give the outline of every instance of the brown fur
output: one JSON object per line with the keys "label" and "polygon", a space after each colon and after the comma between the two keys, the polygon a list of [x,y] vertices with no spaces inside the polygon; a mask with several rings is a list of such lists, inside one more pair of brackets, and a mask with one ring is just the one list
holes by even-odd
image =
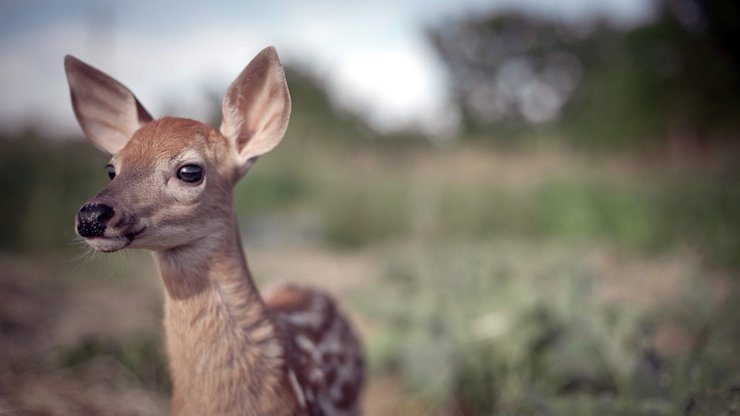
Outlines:
{"label": "brown fur", "polygon": [[[77,119],[97,146],[114,154],[111,163],[117,173],[106,189],[86,203],[86,207],[107,205],[113,214],[105,219],[84,217],[84,221],[105,221],[95,224],[102,234],[85,235],[90,246],[101,251],[114,251],[127,247],[152,249],[159,268],[165,290],[164,324],[173,386],[172,413],[176,415],[356,415],[364,371],[360,344],[330,297],[311,289],[287,288],[279,291],[266,306],[252,279],[243,252],[233,205],[233,186],[261,154],[275,147],[286,130],[290,103],[282,69],[273,48],[261,52],[229,88],[224,101],[224,120],[220,132],[194,120],[168,117],[154,121],[127,89],[106,75],[72,58],[65,59]],[[177,173],[182,166],[194,164],[202,168],[203,179],[193,184],[179,179]],[[121,137],[131,131],[133,135],[122,142]]]}
{"label": "brown fur", "polygon": [[338,310],[331,297],[314,289],[292,286],[288,286],[281,289],[268,298],[267,304],[281,333],[286,334],[285,341],[291,366],[294,368],[311,414],[340,414],[353,415],[358,413],[357,404],[364,379],[364,363],[362,357],[362,349],[347,321]]}
{"label": "brown fur", "polygon": [[[277,336],[270,316],[249,274],[243,254],[231,201],[231,192],[235,179],[222,155],[227,148],[225,140],[217,133],[204,124],[185,119],[166,118],[149,123],[137,132],[124,149],[114,157],[120,168],[120,173],[101,195],[117,208],[118,215],[138,218],[148,216],[152,228],[163,228],[173,221],[190,225],[192,243],[154,251],[165,288],[165,327],[173,388],[172,413],[178,415],[291,415],[301,413],[300,405],[287,374],[285,351]],[[198,199],[197,203],[182,207],[174,196],[149,191],[165,186],[157,179],[159,167],[182,152],[183,148],[194,149],[205,157],[205,170],[210,174],[204,191],[209,197]],[[159,246],[146,231],[132,245]]]}

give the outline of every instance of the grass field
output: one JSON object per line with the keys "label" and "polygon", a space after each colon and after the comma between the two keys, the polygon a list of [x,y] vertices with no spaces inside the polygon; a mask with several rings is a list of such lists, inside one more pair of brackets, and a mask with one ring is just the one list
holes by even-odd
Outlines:
{"label": "grass field", "polygon": [[[737,267],[740,261],[740,188],[724,168],[703,173],[619,156],[593,158],[553,146],[506,152],[475,143],[439,149],[423,145],[384,147],[371,144],[329,145],[310,138],[288,139],[278,151],[262,159],[238,188],[236,200],[250,266],[262,286],[288,281],[315,284],[335,293],[361,333],[372,370],[364,402],[367,415],[574,415],[613,414],[617,415],[736,414],[740,401],[740,336],[738,332]],[[166,415],[169,384],[162,347],[160,283],[149,255],[135,251],[95,256],[69,242],[66,248],[27,249],[49,239],[43,230],[58,230],[69,241],[75,207],[104,183],[104,170],[85,167],[79,175],[97,172],[101,180],[52,194],[38,193],[16,228],[23,237],[0,256],[0,414],[65,415]],[[39,226],[51,200],[72,193],[54,216],[66,219]],[[48,189],[48,182],[40,181],[28,186]],[[55,178],[53,164],[42,178]]]}

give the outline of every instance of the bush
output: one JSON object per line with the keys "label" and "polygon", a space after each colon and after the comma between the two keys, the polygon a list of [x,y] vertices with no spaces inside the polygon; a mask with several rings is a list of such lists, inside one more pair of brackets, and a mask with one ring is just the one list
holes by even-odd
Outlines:
{"label": "bush", "polygon": [[[541,252],[544,256],[525,262],[505,245],[480,243],[467,245],[423,245],[399,254],[389,265],[384,285],[371,304],[366,304],[367,315],[377,317],[382,332],[369,347],[375,371],[398,375],[410,390],[438,408],[454,414],[559,415],[621,414],[670,415],[680,413],[694,396],[709,386],[724,388],[732,385],[734,376],[714,364],[722,360],[736,372],[739,363],[727,355],[703,346],[686,354],[668,355],[655,350],[651,341],[656,324],[668,318],[681,319],[679,311],[664,310],[664,316],[627,304],[605,304],[595,296],[593,286],[601,278],[576,257],[552,255],[551,249],[533,249],[527,253]],[[707,309],[710,300],[705,290],[690,292],[681,310],[692,315],[693,325],[729,328],[734,325],[716,325],[716,317],[725,313]],[[740,338],[732,336],[734,346]]]}

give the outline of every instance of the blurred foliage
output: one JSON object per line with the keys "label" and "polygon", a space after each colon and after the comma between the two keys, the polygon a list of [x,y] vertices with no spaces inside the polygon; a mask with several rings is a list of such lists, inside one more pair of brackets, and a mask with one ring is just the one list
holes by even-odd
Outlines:
{"label": "blurred foliage", "polygon": [[89,338],[59,353],[60,366],[67,368],[82,371],[87,367],[102,359],[111,359],[127,371],[130,378],[139,385],[165,393],[170,393],[171,385],[161,337],[155,334],[143,334],[126,341]]}
{"label": "blurred foliage", "polygon": [[306,69],[295,66],[286,66],[286,73],[292,100],[291,119],[289,129],[297,135],[296,141],[306,136],[320,136],[324,142],[341,141],[347,143],[375,135],[371,129],[360,115],[351,113],[333,104],[323,80]]}
{"label": "blurred foliage", "polygon": [[[404,380],[412,391],[426,398],[440,413],[466,415],[504,414],[509,415],[583,415],[604,414],[627,415],[673,415],[683,413],[684,409],[734,405],[738,393],[731,387],[739,382],[740,362],[734,352],[739,347],[736,335],[728,337],[726,331],[736,331],[727,309],[713,309],[707,292],[699,290],[688,294],[683,308],[663,307],[660,313],[633,305],[604,303],[593,290],[600,278],[592,273],[597,272],[576,259],[551,255],[537,259],[536,264],[522,265],[523,259],[509,245],[480,243],[476,244],[425,244],[422,249],[403,250],[390,260],[381,295],[365,303],[368,313],[380,320],[382,333],[368,342],[378,372],[395,374]],[[703,334],[703,341],[679,353],[667,354],[656,350],[652,341],[656,328],[674,318],[686,330]],[[709,391],[715,399],[703,397]]]}
{"label": "blurred foliage", "polygon": [[447,184],[435,200],[420,200],[410,189],[415,185],[410,182],[369,181],[359,186],[324,184],[326,191],[319,195],[307,195],[319,208],[317,215],[324,216],[324,237],[328,242],[339,245],[360,246],[414,234],[416,218],[413,209],[421,204],[430,204],[431,215],[423,235],[437,239],[515,238],[523,236],[571,241],[603,241],[637,252],[651,252],[688,245],[709,256],[712,261],[725,265],[740,266],[740,187],[736,181],[716,182],[713,178],[681,177],[662,181],[621,185],[586,179],[552,179],[528,192],[507,189],[483,183]]}
{"label": "blurred foliage", "polygon": [[[431,238],[477,239],[525,236],[580,241],[605,241],[635,251],[652,251],[687,245],[695,248],[719,264],[740,266],[740,185],[733,170],[719,174],[697,174],[691,171],[678,175],[662,175],[628,183],[614,183],[596,178],[554,177],[529,190],[513,189],[486,181],[460,181],[451,176],[437,184],[432,196],[423,195],[408,165],[416,152],[410,149],[400,152],[394,146],[391,151],[360,143],[344,146],[317,143],[317,138],[300,140],[289,137],[284,148],[269,156],[270,162],[262,161],[237,188],[235,197],[238,213],[246,224],[276,215],[294,215],[298,210],[314,220],[319,239],[338,247],[358,247],[421,233]],[[107,157],[86,143],[74,141],[50,142],[29,137],[0,139],[0,159],[14,174],[0,177],[0,186],[5,196],[0,202],[0,248],[28,252],[72,247],[75,238],[73,228],[75,212],[83,202],[101,190],[107,180],[103,169]],[[377,160],[361,168],[363,155]],[[419,210],[424,211],[424,225],[419,229]]]}
{"label": "blurred foliage", "polygon": [[[731,274],[740,268],[740,157],[727,152],[716,159],[702,157],[705,149],[735,149],[740,123],[740,69],[737,4],[727,1],[684,0],[658,3],[655,19],[632,28],[616,28],[605,22],[567,23],[510,13],[448,22],[427,32],[448,70],[453,95],[463,114],[464,139],[443,148],[421,140],[413,131],[379,136],[360,116],[335,107],[321,78],[295,66],[286,68],[294,105],[291,123],[283,144],[263,158],[235,190],[236,209],[249,239],[287,226],[290,242],[305,236],[329,249],[354,250],[401,246],[383,263],[385,277],[358,303],[377,327],[366,341],[375,372],[399,378],[406,389],[442,414],[589,415],[733,414],[737,410],[739,362],[738,302],[713,303],[704,270],[686,270],[693,285],[681,301],[647,311],[628,302],[609,304],[597,300],[598,270],[589,267],[580,247],[607,246],[630,258],[642,258],[689,247],[707,261],[707,268],[722,267]],[[107,156],[79,139],[46,139],[27,131],[0,137],[0,162],[8,174],[0,176],[0,249],[29,255],[72,248],[74,215],[81,204],[105,186]],[[110,359],[140,384],[164,393],[168,388],[160,339],[146,334],[126,342],[89,338],[60,352],[59,365],[74,372]],[[652,339],[663,324],[673,322],[691,335],[692,347],[674,355],[655,350]],[[598,163],[615,161],[605,152],[595,160],[575,151],[585,148],[634,150],[616,175]],[[577,154],[562,166],[540,170],[540,156],[521,157],[527,151],[558,153],[563,150]],[[467,168],[466,163],[491,165],[510,156],[529,165],[513,169],[513,177],[497,176],[502,170]],[[635,156],[649,147],[689,153],[689,158],[676,165],[668,158]],[[503,143],[535,143],[554,136],[564,136],[568,146],[499,146]],[[509,252],[502,242],[523,241],[528,248],[524,255]],[[570,247],[572,257],[552,259],[555,247]]]}
{"label": "blurred foliage", "polygon": [[428,36],[447,69],[453,97],[463,113],[463,127],[467,135],[478,136],[482,132],[494,132],[501,141],[509,141],[513,131],[530,129],[532,125],[546,126],[549,131],[559,131],[575,143],[592,148],[677,147],[690,151],[700,151],[724,141],[733,141],[736,148],[740,119],[740,53],[736,41],[740,6],[732,0],[706,1],[698,0],[658,1],[654,18],[636,27],[615,27],[604,21],[569,23],[550,18],[511,13],[471,17],[429,29]]}
{"label": "blurred foliage", "polygon": [[74,217],[81,203],[101,190],[107,179],[104,168],[107,162],[106,156],[94,149],[90,144],[79,141],[62,140],[50,141],[39,137],[30,130],[11,137],[0,137],[0,163],[6,170],[6,174],[0,176],[0,249],[13,250],[40,251],[70,246],[74,238]]}

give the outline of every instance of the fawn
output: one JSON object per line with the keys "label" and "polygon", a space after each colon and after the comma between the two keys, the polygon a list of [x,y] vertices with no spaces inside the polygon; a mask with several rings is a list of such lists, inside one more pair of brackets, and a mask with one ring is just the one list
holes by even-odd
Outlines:
{"label": "fawn", "polygon": [[76,232],[96,251],[111,252],[129,247],[151,249],[164,284],[164,324],[173,391],[171,410],[173,415],[359,415],[359,398],[365,372],[361,344],[331,298],[314,289],[290,286],[278,290],[266,301],[262,298],[250,274],[243,251],[233,204],[233,187],[261,155],[276,147],[287,129],[291,103],[283,68],[274,47],[267,47],[252,60],[225,92],[222,108],[223,116],[220,131],[195,120],[170,117],[154,120],[127,87],[98,70],[68,55],[64,60],[74,113],[84,133],[97,147],[113,156],[106,168],[111,181],[104,190],[84,204],[76,216]]}

